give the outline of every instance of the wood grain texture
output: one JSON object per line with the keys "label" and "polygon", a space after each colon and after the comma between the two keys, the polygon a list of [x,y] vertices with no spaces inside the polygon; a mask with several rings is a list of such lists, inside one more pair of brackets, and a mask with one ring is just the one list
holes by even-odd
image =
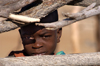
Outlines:
{"label": "wood grain texture", "polygon": [[[36,0],[38,1],[32,0],[28,0],[28,2],[26,3],[27,0],[9,0],[9,2],[7,1],[1,0],[0,3],[4,3],[0,5],[0,15],[4,17],[8,17],[9,13],[15,12],[13,11],[15,10],[16,11],[17,10],[22,7],[23,7],[22,9],[19,13],[18,11],[17,14],[25,15],[30,17],[41,18],[45,17],[47,15],[60,7],[64,5],[68,5],[66,4],[71,5],[76,5],[83,6],[87,6],[94,2],[98,2],[97,3],[98,6],[100,4],[99,0]],[[23,25],[27,25],[24,23],[25,24],[15,23],[19,21],[10,20],[8,19],[6,20],[4,20],[0,21],[0,33],[9,31],[17,28],[22,26]],[[17,6],[12,6],[15,4]],[[4,5],[6,6],[1,6]],[[9,9],[8,7],[9,4]],[[22,6],[26,6],[24,7]],[[19,2],[16,2],[17,1]],[[33,2],[34,1],[36,2]]]}
{"label": "wood grain texture", "polygon": [[3,66],[83,66],[90,65],[88,66],[93,65],[100,65],[100,52],[96,52],[98,53],[88,53],[78,54],[74,54],[60,55],[42,55],[38,56],[40,55],[36,56],[22,57],[16,57],[18,58],[13,57],[5,58],[0,58],[0,65]]}
{"label": "wood grain texture", "polygon": [[[66,4],[67,4],[67,2],[71,1],[69,0],[44,0],[42,1],[38,0],[40,1],[37,0],[36,2],[32,3],[31,4],[26,6],[23,8],[22,9],[18,14],[25,15],[30,17],[43,18],[44,17],[53,11],[62,6]],[[23,25],[23,24],[18,25],[20,24],[15,22],[16,21],[10,20],[4,20],[6,21],[2,21],[0,22],[0,26],[1,30],[0,28],[0,33],[9,31],[17,28]],[[31,8],[29,10],[29,7],[33,7]],[[17,20],[17,22],[18,22],[18,21]],[[24,23],[24,25],[25,25],[25,24]]]}

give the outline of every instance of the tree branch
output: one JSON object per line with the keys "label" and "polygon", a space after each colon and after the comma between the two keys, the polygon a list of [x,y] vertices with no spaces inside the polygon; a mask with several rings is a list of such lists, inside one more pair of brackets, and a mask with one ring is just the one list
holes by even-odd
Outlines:
{"label": "tree branch", "polygon": [[[9,4],[9,3],[4,6],[0,5],[0,17],[4,17],[8,18],[9,14],[27,5],[31,3],[37,1],[35,0],[17,0],[17,3],[16,0],[11,0],[13,1],[12,2],[14,1],[14,3]],[[3,0],[5,1],[9,2],[7,0]],[[2,0],[0,2],[2,2],[4,1]]]}
{"label": "tree branch", "polygon": [[11,19],[12,19],[24,22],[25,23],[29,23],[36,22],[40,22],[40,19],[38,18],[33,18],[21,15],[10,14],[9,17]]}
{"label": "tree branch", "polygon": [[[46,27],[46,29],[51,30],[55,30],[62,27],[69,25],[76,22],[77,21],[79,21],[87,18],[92,16],[100,14],[100,6],[94,8],[94,6],[97,4],[95,3],[92,4],[80,12],[75,14],[68,14],[65,16],[69,16],[67,17],[71,18],[71,20],[68,20],[68,18],[61,21],[59,21],[51,23],[36,23],[36,25],[38,25]],[[74,19],[72,19],[72,18],[73,18]]]}
{"label": "tree branch", "polygon": [[[83,4],[82,6],[85,6],[84,4],[87,4],[86,6],[92,4],[90,3],[97,2],[97,6],[98,4],[99,6],[100,2],[99,3],[100,0],[96,0],[97,1],[93,0],[89,1],[91,0],[56,0],[58,1],[54,0],[35,0],[37,1],[33,0],[28,0],[28,3],[27,0],[8,0],[10,1],[6,0],[1,0],[0,3],[0,16],[4,17],[8,17],[10,15],[8,14],[14,12],[15,9],[15,11],[22,7],[24,8],[20,9],[22,10],[18,12],[18,14],[23,15],[30,17],[36,18],[40,18],[40,19],[44,17],[58,8],[62,6],[67,4],[70,5],[79,5]],[[20,21],[19,22],[14,20],[11,20],[7,19],[6,21],[6,19],[2,21],[0,19],[0,33],[12,30],[13,29],[15,29],[24,25],[28,25],[25,23],[21,24],[19,23]],[[34,2],[35,1],[35,3],[31,3]]]}
{"label": "tree branch", "polygon": [[91,65],[100,65],[100,52],[97,52],[93,53],[88,53],[78,54],[74,54],[60,55],[45,55],[35,56],[23,57],[19,57],[15,58],[17,57],[1,58],[0,61],[0,66],[80,66],[84,65],[82,66]]}
{"label": "tree branch", "polygon": [[95,2],[96,4],[97,2],[96,6],[99,6],[100,4],[100,0],[79,0],[81,1],[72,5],[81,6],[82,6],[86,7],[90,5]]}
{"label": "tree branch", "polygon": [[[36,1],[35,4],[35,6],[33,2],[31,7],[33,8],[28,9],[29,10],[25,9],[26,8],[27,8],[27,6],[25,6],[25,8],[23,8],[22,7],[22,11],[23,9],[25,10],[20,12],[19,13],[19,14],[24,15],[30,17],[36,18],[40,18],[44,17],[53,11],[62,6],[66,4],[67,4],[67,2],[71,1],[69,0],[56,0],[58,1],[54,0],[42,0],[44,1],[39,4],[36,4],[40,2]],[[25,23],[19,25],[19,23],[16,23],[16,21],[8,20],[4,21],[1,21],[0,24],[0,33],[9,31],[17,28],[21,26],[26,25]],[[39,0],[39,1],[40,1],[41,0]],[[38,6],[37,7],[37,5],[38,5]],[[17,21],[17,22],[18,22],[19,21]]]}

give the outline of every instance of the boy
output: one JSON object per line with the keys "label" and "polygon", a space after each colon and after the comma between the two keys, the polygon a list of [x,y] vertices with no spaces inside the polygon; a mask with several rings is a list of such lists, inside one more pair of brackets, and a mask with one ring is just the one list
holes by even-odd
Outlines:
{"label": "boy", "polygon": [[[61,42],[60,41],[61,33],[62,33],[62,29],[61,28],[56,30],[48,30],[46,29],[42,26],[36,26],[35,23],[34,23],[21,27],[21,29],[19,31],[22,41],[24,49],[23,51],[12,52],[10,55],[12,55],[16,57],[27,56],[42,55],[54,55],[54,52],[56,48],[57,43]],[[42,18],[40,22],[43,23],[48,23],[58,21],[58,15],[57,10],[51,13],[47,16],[44,18]]]}

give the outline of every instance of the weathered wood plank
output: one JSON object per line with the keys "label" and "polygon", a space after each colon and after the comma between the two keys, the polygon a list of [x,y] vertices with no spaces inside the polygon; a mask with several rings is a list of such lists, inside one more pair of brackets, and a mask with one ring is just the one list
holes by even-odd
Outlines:
{"label": "weathered wood plank", "polygon": [[[96,2],[98,6],[99,4],[100,6],[100,1],[99,3],[100,0],[38,0],[34,3],[31,3],[31,7],[33,8],[27,9],[27,7],[22,8],[22,11],[18,13],[20,14],[25,15],[26,15],[30,17],[43,18],[44,17],[53,11],[62,6],[66,4],[71,5],[86,6],[90,5],[91,3]],[[6,20],[4,21],[0,21],[0,33],[12,30],[17,28],[23,25],[25,25],[25,23],[19,25],[19,23],[15,23],[15,21],[10,20]],[[5,3],[0,5],[6,5],[6,6],[11,3],[13,3],[13,1],[13,0],[11,2],[11,0],[8,2],[9,1],[5,2],[3,0],[1,1],[0,0],[0,4],[2,2]],[[14,2],[17,1],[17,0],[14,1]]]}
{"label": "weathered wood plank", "polygon": [[[69,0],[44,0],[42,1],[44,2],[40,1],[37,0],[37,1],[23,8],[22,9],[20,13],[19,14],[25,15],[31,17],[41,18],[44,17],[53,11],[62,6],[66,4],[67,4],[67,2],[71,1]],[[0,24],[0,33],[8,31],[14,29],[18,28],[20,25],[19,24],[14,22],[15,21],[7,20],[9,21],[5,20],[7,21],[1,21]],[[31,6],[32,8],[28,10],[27,11],[27,7],[28,7]],[[38,6],[37,7],[37,5],[38,5]],[[25,12],[25,10],[26,10],[26,11]],[[23,25],[23,24],[22,23],[22,25]]]}
{"label": "weathered wood plank", "polygon": [[90,53],[76,54],[61,55],[50,55],[52,56],[48,55],[34,56],[23,57],[19,57],[15,58],[16,57],[6,58],[0,58],[0,66],[78,66],[76,65],[80,66],[84,65],[82,66],[89,65],[100,65],[100,52],[95,52],[97,53]]}

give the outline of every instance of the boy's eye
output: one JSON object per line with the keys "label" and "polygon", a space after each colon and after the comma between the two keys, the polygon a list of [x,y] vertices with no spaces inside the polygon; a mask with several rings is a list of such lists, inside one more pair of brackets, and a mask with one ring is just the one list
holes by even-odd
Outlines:
{"label": "boy's eye", "polygon": [[51,35],[44,35],[43,38],[47,38],[51,37]]}
{"label": "boy's eye", "polygon": [[26,39],[30,38],[27,36],[28,37],[25,36],[21,38]]}
{"label": "boy's eye", "polygon": [[30,36],[27,36],[23,37],[23,39],[34,39],[34,38]]}

